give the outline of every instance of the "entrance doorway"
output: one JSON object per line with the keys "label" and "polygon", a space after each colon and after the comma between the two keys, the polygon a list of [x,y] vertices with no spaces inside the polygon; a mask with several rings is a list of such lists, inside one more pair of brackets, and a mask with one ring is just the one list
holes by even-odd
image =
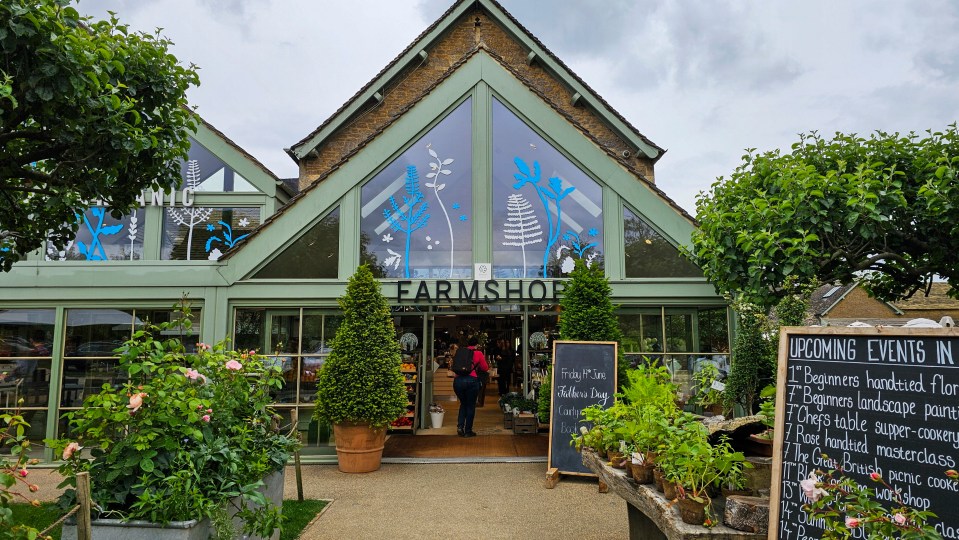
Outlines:
{"label": "entrance doorway", "polygon": [[[548,448],[547,432],[515,435],[513,429],[505,427],[504,413],[499,406],[501,378],[504,391],[527,395],[538,387],[548,363],[552,340],[556,336],[558,319],[554,311],[535,312],[531,310],[519,313],[474,312],[470,313],[432,313],[427,317],[423,350],[424,383],[421,388],[422,416],[414,435],[393,433],[387,441],[384,458],[483,458],[532,459],[545,458]],[[473,438],[461,438],[455,433],[460,404],[453,390],[453,378],[448,370],[450,348],[454,343],[465,348],[470,337],[475,337],[484,345],[483,350],[495,371],[483,391],[483,398],[477,406],[473,427],[478,436]],[[442,423],[429,412],[431,403],[443,408]],[[505,372],[511,374],[508,381],[505,377]],[[511,370],[506,367],[507,362],[511,363]]]}

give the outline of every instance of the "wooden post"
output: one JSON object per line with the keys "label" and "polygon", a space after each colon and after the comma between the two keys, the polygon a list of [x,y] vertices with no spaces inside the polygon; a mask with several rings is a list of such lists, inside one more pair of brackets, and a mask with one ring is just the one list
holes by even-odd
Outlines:
{"label": "wooden post", "polygon": [[85,471],[77,473],[76,478],[76,489],[79,508],[77,515],[77,540],[92,540],[91,507],[91,491],[89,473]]}
{"label": "wooden post", "polygon": [[[301,466],[299,449],[294,454],[294,461],[297,495],[299,501],[303,501],[304,499]],[[300,433],[298,426],[298,409],[294,408],[291,411],[291,419],[293,424],[293,428],[297,442],[301,442]]]}
{"label": "wooden post", "polygon": [[549,468],[546,475],[546,482],[545,487],[548,489],[553,489],[558,483],[560,479],[561,475],[558,468]]}

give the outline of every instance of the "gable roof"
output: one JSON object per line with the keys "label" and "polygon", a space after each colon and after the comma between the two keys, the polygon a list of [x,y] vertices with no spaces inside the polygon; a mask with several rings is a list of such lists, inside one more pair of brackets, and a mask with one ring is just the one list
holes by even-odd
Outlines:
{"label": "gable roof", "polygon": [[526,63],[539,62],[574,91],[578,102],[590,106],[612,129],[624,138],[629,144],[655,162],[667,151],[655,144],[631,124],[570,69],[537,38],[524,27],[495,0],[457,0],[444,14],[425,30],[401,53],[316,129],[286,151],[297,162],[314,150],[372,100],[378,99],[380,89],[384,88],[408,66],[414,62],[425,61],[428,55],[426,49],[443,35],[452,24],[475,8],[482,9],[512,35],[530,50]]}

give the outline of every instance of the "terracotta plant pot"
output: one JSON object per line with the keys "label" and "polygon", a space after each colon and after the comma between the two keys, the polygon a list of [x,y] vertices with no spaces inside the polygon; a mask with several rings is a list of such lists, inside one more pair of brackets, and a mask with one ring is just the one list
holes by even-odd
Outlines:
{"label": "terracotta plant pot", "polygon": [[644,465],[632,464],[632,478],[639,484],[651,484],[654,480],[653,475],[654,467],[650,465]]}
{"label": "terracotta plant pot", "polygon": [[747,451],[755,455],[766,457],[771,457],[773,453],[773,439],[761,437],[756,435],[749,435],[748,440],[748,446]]}
{"label": "terracotta plant pot", "polygon": [[625,469],[624,460],[625,458],[623,453],[614,451],[607,451],[607,456],[610,462],[612,467],[618,469]]}
{"label": "terracotta plant pot", "polygon": [[664,482],[663,475],[661,470],[657,468],[653,470],[654,482],[655,486],[658,491],[663,492],[664,490]]}
{"label": "terracotta plant pot", "polygon": [[690,499],[680,499],[678,503],[681,518],[684,523],[696,525],[703,525],[706,517],[706,509],[707,503],[703,503]]}
{"label": "terracotta plant pot", "polygon": [[676,483],[664,480],[663,487],[664,487],[663,491],[664,495],[668,500],[672,500],[677,498],[677,487]]}
{"label": "terracotta plant pot", "polygon": [[385,439],[386,428],[373,429],[366,423],[343,423],[334,425],[339,471],[347,473],[363,473],[375,471],[380,468]]}

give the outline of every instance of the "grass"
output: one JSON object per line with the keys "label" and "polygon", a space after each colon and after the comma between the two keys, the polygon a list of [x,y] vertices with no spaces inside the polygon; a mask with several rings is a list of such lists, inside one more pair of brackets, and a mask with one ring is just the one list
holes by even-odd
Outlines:
{"label": "grass", "polygon": [[[299,537],[303,530],[329,502],[309,499],[304,501],[288,500],[284,501],[283,512],[285,519],[280,538],[282,540],[294,540]],[[39,508],[23,503],[16,503],[11,505],[13,512],[13,523],[30,525],[41,530],[53,523],[62,515],[60,509],[53,503],[43,503]],[[59,526],[50,532],[54,540],[60,540],[61,530]]]}

